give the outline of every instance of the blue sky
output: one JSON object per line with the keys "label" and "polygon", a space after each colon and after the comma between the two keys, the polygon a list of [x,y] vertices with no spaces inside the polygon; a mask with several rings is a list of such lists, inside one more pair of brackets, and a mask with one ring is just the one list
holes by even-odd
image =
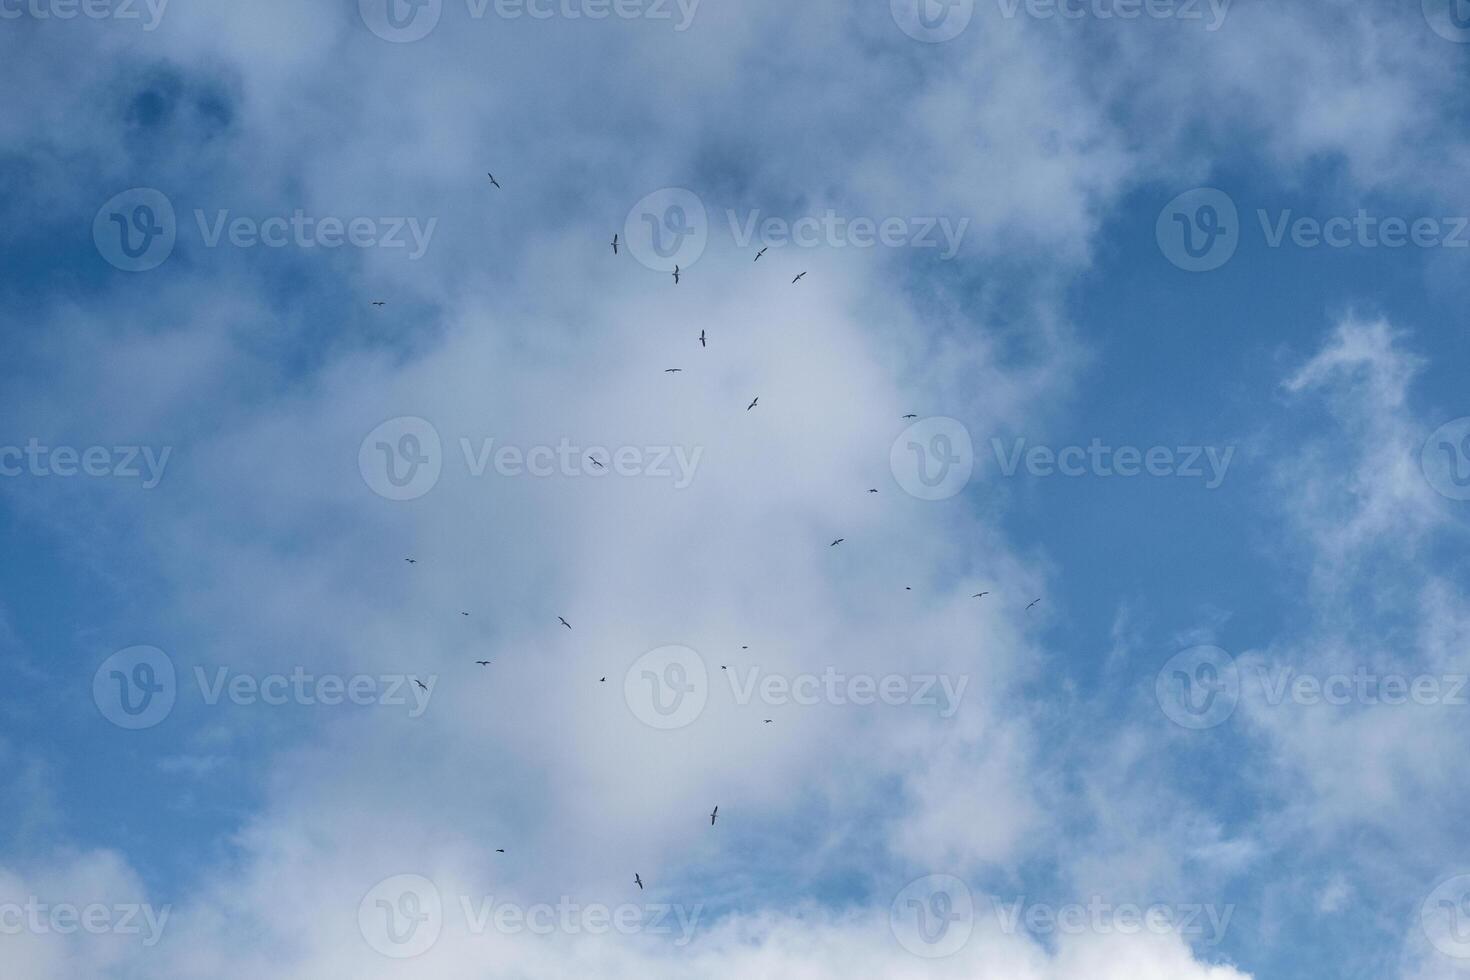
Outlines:
{"label": "blue sky", "polygon": [[[0,541],[0,650],[12,681],[0,696],[0,974],[27,978],[247,976],[939,976],[995,978],[1447,978],[1470,969],[1470,878],[1464,808],[1470,450],[1466,78],[1470,15],[1463,2],[1151,4],[936,3],[543,3],[101,4],[70,20],[60,0],[0,6],[7,97],[0,113]],[[61,928],[91,906],[96,929]]]}

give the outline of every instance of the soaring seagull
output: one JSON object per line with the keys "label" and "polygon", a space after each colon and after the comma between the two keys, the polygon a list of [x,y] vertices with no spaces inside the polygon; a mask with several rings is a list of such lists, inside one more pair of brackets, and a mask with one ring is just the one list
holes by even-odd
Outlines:
{"label": "soaring seagull", "polygon": [[916,419],[918,416],[914,414],[907,414],[902,417],[903,420]]}
{"label": "soaring seagull", "polygon": [[990,592],[984,592],[973,595],[972,598],[980,598],[988,595]]}
{"label": "soaring seagull", "polygon": [[759,251],[755,257],[755,261],[759,262],[759,258],[763,256],[768,249],[768,247],[762,247]]}
{"label": "soaring seagull", "polygon": [[829,547],[834,547],[844,542],[846,538],[840,538],[833,541]]}
{"label": "soaring seagull", "polygon": [[428,689],[422,682],[415,678],[415,684],[420,688],[428,692]]}
{"label": "soaring seagull", "polygon": [[635,872],[635,882],[640,889],[643,890],[644,886],[640,876]]}
{"label": "soaring seagull", "polygon": [[1038,604],[1042,601],[1040,597],[1031,603],[1026,607],[1026,611],[1029,611],[1033,607]]}
{"label": "soaring seagull", "polygon": [[683,369],[679,368],[673,368],[669,369],[666,369],[664,373],[682,373]]}
{"label": "soaring seagull", "polygon": [[417,564],[417,560],[410,557],[404,559],[407,563],[412,564]]}
{"label": "soaring seagull", "polygon": [[714,826],[716,820],[719,807],[716,805],[710,815],[711,825]]}
{"label": "soaring seagull", "polygon": [[476,661],[476,664],[482,666],[482,667],[491,665],[492,661],[483,660],[481,661]]}
{"label": "soaring seagull", "polygon": [[611,245],[614,255],[620,254],[618,253],[619,247],[618,236],[619,235],[615,234],[612,240]]}
{"label": "soaring seagull", "polygon": [[750,404],[747,408],[747,412],[751,410],[757,406],[759,399],[757,396]]}
{"label": "soaring seagull", "polygon": [[499,189],[501,187],[493,176],[494,175],[487,172],[487,176],[492,184]]}
{"label": "soaring seagull", "polygon": [[677,263],[673,272],[674,283],[677,285],[680,280],[680,269]]}
{"label": "soaring seagull", "polygon": [[571,625],[563,618],[559,616],[558,618],[560,623],[567,628],[572,629]]}
{"label": "soaring seagull", "polygon": [[699,338],[702,348],[707,346],[706,337],[706,332],[702,330]]}
{"label": "soaring seagull", "polygon": [[804,271],[796,276],[792,281],[793,285],[794,284],[799,281],[807,275],[807,272]]}
{"label": "soaring seagull", "polygon": [[593,464],[599,468],[605,468],[604,464],[603,464],[598,460],[594,457],[590,456],[588,458]]}
{"label": "soaring seagull", "polygon": [[381,307],[385,306],[385,301],[374,301],[370,304],[376,307]]}

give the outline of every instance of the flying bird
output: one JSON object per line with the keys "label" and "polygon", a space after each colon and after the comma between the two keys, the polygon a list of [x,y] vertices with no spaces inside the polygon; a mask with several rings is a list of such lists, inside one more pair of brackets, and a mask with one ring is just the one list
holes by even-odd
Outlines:
{"label": "flying bird", "polygon": [[618,236],[616,233],[612,239],[611,246],[614,254],[617,256],[619,247]]}
{"label": "flying bird", "polygon": [[496,849],[496,853],[504,854],[505,852],[506,854],[505,849]]}
{"label": "flying bird", "polygon": [[605,675],[600,679],[599,683],[605,683],[606,679]]}
{"label": "flying bird", "polygon": [[491,665],[492,661],[483,660],[481,661],[476,661],[476,664],[482,666],[482,667]]}
{"label": "flying bird", "polygon": [[914,414],[907,414],[902,417],[903,420],[916,419],[918,416]]}
{"label": "flying bird", "polygon": [[834,547],[844,542],[846,538],[840,538],[833,541],[829,547]]}
{"label": "flying bird", "polygon": [[590,456],[588,458],[593,464],[599,468],[605,468],[604,464],[603,464],[598,460],[594,457]]}
{"label": "flying bird", "polygon": [[499,189],[501,187],[493,176],[494,175],[487,172],[487,176],[492,184]]}
{"label": "flying bird", "polygon": [[762,247],[759,251],[755,257],[755,261],[759,261],[760,257],[762,257],[768,249],[768,247]]}
{"label": "flying bird", "polygon": [[984,592],[973,595],[972,598],[978,598],[986,596],[990,593],[988,592]]}
{"label": "flying bird", "polygon": [[773,723],[773,719],[765,719],[763,724],[769,724]]}
{"label": "flying bird", "polygon": [[644,886],[640,876],[635,872],[635,882],[640,889],[643,890]]}
{"label": "flying bird", "polygon": [[559,616],[558,618],[560,623],[567,628],[572,629],[571,625],[563,618]]}
{"label": "flying bird", "polygon": [[415,678],[415,684],[420,688],[426,691],[430,690],[422,682]]}
{"label": "flying bird", "polygon": [[417,564],[417,560],[410,558],[404,558],[405,561],[410,564]]}
{"label": "flying bird", "polygon": [[385,306],[385,301],[374,301],[370,304],[376,307],[381,307]]}
{"label": "flying bird", "polygon": [[795,277],[792,281],[792,285],[799,281],[807,275],[807,272],[802,272]]}
{"label": "flying bird", "polygon": [[1029,611],[1033,607],[1038,604],[1042,601],[1040,597],[1031,603],[1026,607],[1026,611]]}
{"label": "flying bird", "polygon": [[706,332],[702,329],[699,339],[702,348],[707,347],[706,336]]}
{"label": "flying bird", "polygon": [[461,615],[467,617],[470,615],[467,611],[461,611]]}
{"label": "flying bird", "polygon": [[711,825],[714,826],[719,808],[717,804],[713,810],[710,815]]}
{"label": "flying bird", "polygon": [[757,396],[750,404],[747,408],[747,412],[751,410],[757,406],[759,399]]}
{"label": "flying bird", "polygon": [[677,264],[673,272],[674,283],[677,285],[680,280],[680,269]]}
{"label": "flying bird", "polygon": [[665,373],[682,373],[683,369],[677,368],[673,368],[669,369],[665,369]]}
{"label": "flying bird", "polygon": [[868,490],[868,493],[873,494],[875,494],[879,493],[879,489],[873,488]]}

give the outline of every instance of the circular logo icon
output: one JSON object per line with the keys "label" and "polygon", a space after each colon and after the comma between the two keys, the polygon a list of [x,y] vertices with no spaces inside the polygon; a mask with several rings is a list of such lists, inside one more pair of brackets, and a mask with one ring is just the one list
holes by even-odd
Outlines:
{"label": "circular logo icon", "polygon": [[1430,27],[1440,36],[1450,41],[1463,44],[1470,43],[1470,0],[1422,0],[1422,8],[1424,16]]}
{"label": "circular logo icon", "polygon": [[927,43],[941,43],[955,38],[968,27],[974,12],[974,0],[890,0],[891,13],[895,22],[904,33],[916,40]]}
{"label": "circular logo icon", "polygon": [[406,959],[422,955],[435,945],[443,928],[443,909],[441,896],[433,882],[419,875],[404,874],[391,877],[374,886],[363,898],[358,908],[358,922],[361,933],[369,945],[380,954],[395,959]]}
{"label": "circular logo icon", "polygon": [[122,729],[137,730],[155,727],[171,713],[177,699],[177,683],[174,663],[163,650],[151,646],[135,646],[114,653],[103,662],[93,677],[93,698],[102,716]]}
{"label": "circular logo icon", "polygon": [[926,958],[940,958],[950,956],[957,952],[968,942],[974,926],[973,900],[970,891],[963,881],[951,875],[928,875],[912,882],[899,892],[890,908],[890,926],[899,943],[912,954]]}
{"label": "circular logo icon", "polygon": [[442,14],[443,0],[358,0],[361,17],[368,28],[378,37],[393,43],[410,43],[424,38],[436,27]]}
{"label": "circular logo icon", "polygon": [[442,469],[442,448],[439,434],[433,425],[425,419],[410,416],[391,419],[382,423],[366,436],[360,446],[358,463],[363,480],[372,491],[389,500],[408,501],[424,496],[437,485]]}
{"label": "circular logo icon", "polygon": [[974,451],[970,433],[963,423],[949,417],[930,417],[910,425],[895,440],[890,449],[890,467],[895,479],[901,488],[914,497],[928,501],[948,499],[961,492],[970,480],[974,465]]}
{"label": "circular logo icon", "polygon": [[625,699],[633,714],[641,721],[654,728],[668,730],[683,728],[694,722],[702,713],[707,703],[709,691],[707,671],[703,660],[697,652],[685,646],[671,645],[653,650],[645,654],[632,664],[625,675],[624,688]]}
{"label": "circular logo icon", "polygon": [[1463,874],[1449,878],[1438,885],[1423,902],[1420,913],[1422,928],[1433,946],[1441,953],[1456,960],[1467,961],[1459,965],[1463,969],[1470,970],[1470,875]]}
{"label": "circular logo icon", "polygon": [[111,265],[126,272],[142,272],[156,268],[169,258],[176,244],[177,228],[175,213],[172,204],[162,192],[151,188],[133,188],[112,197],[98,211],[93,224],[94,243],[100,255]]}
{"label": "circular logo icon", "polygon": [[635,258],[646,267],[655,271],[671,273],[678,267],[682,270],[692,266],[702,255],[708,243],[709,228],[706,208],[697,194],[684,188],[664,188],[645,196],[628,213],[624,227],[624,239]]}
{"label": "circular logo icon", "polygon": [[1447,423],[1435,431],[1424,444],[1421,453],[1421,467],[1427,481],[1434,490],[1447,498],[1461,501],[1470,500],[1470,417],[1463,417]]}
{"label": "circular logo icon", "polygon": [[1231,655],[1222,649],[1212,646],[1198,646],[1176,653],[1156,676],[1155,693],[1161,709],[1174,722],[1182,727],[1197,730],[1212,728],[1226,721],[1234,711],[1240,696],[1239,671]]}
{"label": "circular logo icon", "polygon": [[1178,195],[1161,210],[1156,223],[1156,238],[1162,254],[1175,266],[1189,272],[1211,271],[1224,265],[1232,258],[1239,244],[1241,231],[1236,206],[1228,195],[1216,188],[1198,188]]}

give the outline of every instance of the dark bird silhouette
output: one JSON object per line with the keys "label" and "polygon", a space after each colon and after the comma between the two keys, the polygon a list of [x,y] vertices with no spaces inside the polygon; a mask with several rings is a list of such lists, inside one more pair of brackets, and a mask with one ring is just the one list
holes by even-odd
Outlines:
{"label": "dark bird silhouette", "polygon": [[590,456],[588,458],[596,467],[601,468],[605,468],[604,464],[603,464],[598,460],[594,457]]}
{"label": "dark bird silhouette", "polygon": [[868,490],[868,493],[873,494],[875,494],[879,493],[879,489],[873,488]]}
{"label": "dark bird silhouette", "polygon": [[374,301],[370,304],[376,307],[381,307],[385,306],[385,301]]}
{"label": "dark bird silhouette", "polygon": [[728,670],[728,667],[725,665],[721,665],[721,670]]}
{"label": "dark bird silhouette", "polygon": [[717,816],[719,807],[716,805],[710,815],[711,826],[714,826],[716,821]]}
{"label": "dark bird silhouette", "polygon": [[902,417],[903,420],[916,419],[918,416],[915,414],[907,414]]}
{"label": "dark bird silhouette", "polygon": [[799,281],[807,275],[807,272],[802,272],[795,277],[792,281],[792,285]]}
{"label": "dark bird silhouette", "polygon": [[972,598],[978,598],[986,596],[990,593],[988,592],[984,592],[973,595]]}
{"label": "dark bird silhouette", "polygon": [[773,719],[765,719],[763,724],[769,724],[773,723]]}
{"label": "dark bird silhouette", "polygon": [[505,852],[506,854],[505,849],[496,849],[496,853],[504,854]]}
{"label": "dark bird silhouette", "polygon": [[1041,598],[1038,598],[1031,603],[1026,607],[1026,611],[1029,611],[1033,607],[1041,602]]}
{"label": "dark bird silhouette", "polygon": [[751,410],[758,405],[759,398],[757,396],[750,404],[747,408],[747,412]]}
{"label": "dark bird silhouette", "polygon": [[680,280],[680,269],[677,264],[673,272],[674,283],[677,285]]}
{"label": "dark bird silhouette", "polygon": [[614,254],[617,255],[619,248],[618,236],[616,233],[612,239],[611,246]]}
{"label": "dark bird silhouette", "polygon": [[498,189],[502,188],[501,187],[493,176],[494,175],[487,172],[487,177],[489,177],[491,183]]}
{"label": "dark bird silhouette", "polygon": [[428,692],[428,687],[420,681],[415,678],[415,684],[420,688]]}
{"label": "dark bird silhouette", "polygon": [[466,611],[461,611],[461,615],[467,618],[470,614]]}
{"label": "dark bird silhouette", "polygon": [[480,661],[476,661],[476,664],[482,666],[482,667],[491,665],[492,661],[482,660]]}
{"label": "dark bird silhouette", "polygon": [[570,624],[563,618],[559,616],[558,618],[560,623],[564,626],[570,630],[572,628]]}
{"label": "dark bird silhouette", "polygon": [[410,558],[404,558],[405,561],[410,564],[417,564],[417,560]]}
{"label": "dark bird silhouette", "polygon": [[677,368],[673,368],[669,369],[665,369],[665,373],[682,373],[683,369]]}
{"label": "dark bird silhouette", "polygon": [[760,257],[762,257],[768,249],[768,247],[762,247],[759,251],[755,257],[755,261],[759,261]]}
{"label": "dark bird silhouette", "polygon": [[606,679],[605,675],[600,679],[599,683],[605,683]]}
{"label": "dark bird silhouette", "polygon": [[834,547],[844,542],[846,538],[840,538],[833,541],[829,547]]}
{"label": "dark bird silhouette", "polygon": [[743,650],[749,649],[748,648],[748,646],[744,646],[744,645],[740,648]]}
{"label": "dark bird silhouette", "polygon": [[644,886],[640,876],[635,872],[635,882],[641,891],[644,889]]}
{"label": "dark bird silhouette", "polygon": [[699,339],[702,348],[707,347],[706,332],[702,329]]}

